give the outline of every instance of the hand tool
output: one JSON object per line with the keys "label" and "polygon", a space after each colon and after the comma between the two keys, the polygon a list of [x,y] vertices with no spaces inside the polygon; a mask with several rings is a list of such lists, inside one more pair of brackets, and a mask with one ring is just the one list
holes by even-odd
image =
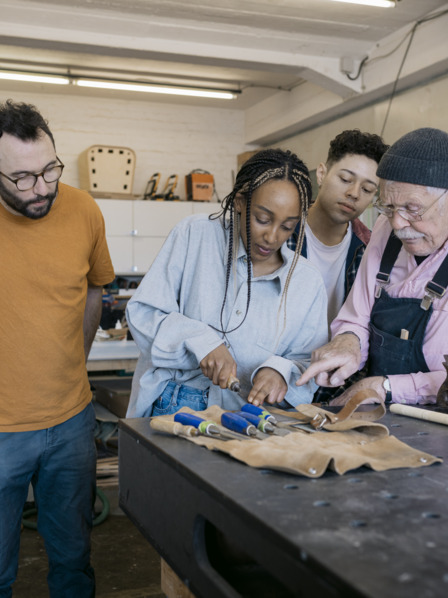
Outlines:
{"label": "hand tool", "polygon": [[439,412],[432,411],[407,405],[392,403],[390,406],[390,412],[406,416],[429,421],[438,423],[448,425],[448,414]]}
{"label": "hand tool", "polygon": [[259,418],[267,421],[274,425],[277,425],[277,419],[267,411],[261,408],[250,403],[246,403],[246,404],[242,406],[241,411],[253,414],[259,417]]}
{"label": "hand tool", "polygon": [[216,436],[220,434],[220,430],[213,421],[208,421],[198,416],[188,413],[181,412],[183,413],[176,413],[174,417],[174,421],[188,426],[188,425],[193,426],[198,429],[199,433],[209,436]]}
{"label": "hand tool", "polygon": [[273,424],[264,419],[260,419],[258,416],[253,414],[246,411],[236,411],[238,412],[233,412],[234,414],[244,418],[250,423],[254,425],[258,430],[266,434],[275,434],[276,430]]}
{"label": "hand tool", "polygon": [[241,435],[231,431],[220,425],[210,420],[207,421],[200,417],[192,414],[182,412],[175,414],[175,421],[181,422],[190,426],[194,426],[198,431],[198,433],[214,437],[218,437],[223,440],[241,439]]}
{"label": "hand tool", "polygon": [[235,414],[230,412],[222,413],[221,419],[221,423],[224,427],[244,435],[251,436],[257,436],[257,428],[246,420],[246,419]]}
{"label": "hand tool", "polygon": [[168,420],[165,420],[159,417],[153,417],[150,421],[150,427],[155,430],[168,433],[178,436],[191,437],[197,436],[199,432],[196,428],[190,425],[183,425],[180,423]]}
{"label": "hand tool", "polygon": [[[316,431],[311,425],[298,422],[294,419],[290,419],[286,421],[277,420],[273,415],[266,410],[248,403],[241,408],[241,411],[255,414],[269,422],[277,428],[280,428],[285,431],[304,431],[310,433],[312,433]],[[288,414],[285,411],[285,416]]]}
{"label": "hand tool", "polygon": [[234,392],[239,393],[241,390],[240,383],[239,379],[232,375],[230,375],[227,381],[227,388]]}

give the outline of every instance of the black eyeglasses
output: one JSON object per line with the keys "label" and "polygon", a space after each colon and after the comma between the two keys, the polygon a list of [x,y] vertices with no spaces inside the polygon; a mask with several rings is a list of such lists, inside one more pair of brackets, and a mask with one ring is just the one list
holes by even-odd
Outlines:
{"label": "black eyeglasses", "polygon": [[56,155],[56,157],[60,164],[50,166],[41,172],[36,174],[30,173],[16,179],[13,179],[1,172],[0,175],[4,177],[11,182],[14,183],[19,191],[26,191],[32,189],[36,184],[39,177],[42,177],[46,183],[52,183],[58,181],[62,175],[64,165]]}

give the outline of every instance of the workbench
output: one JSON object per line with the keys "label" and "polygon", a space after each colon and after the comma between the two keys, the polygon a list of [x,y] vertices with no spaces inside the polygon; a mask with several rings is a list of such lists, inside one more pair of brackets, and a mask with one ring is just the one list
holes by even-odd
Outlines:
{"label": "workbench", "polygon": [[128,372],[134,372],[139,354],[139,349],[133,340],[118,340],[93,341],[86,365],[88,372],[94,372],[110,370],[124,370]]}
{"label": "workbench", "polygon": [[[445,463],[414,469],[401,469],[377,473],[364,467],[342,476],[329,471],[317,480],[273,471],[251,468],[221,453],[209,451],[186,440],[154,432],[146,418],[121,420],[119,434],[120,506],[195,596],[206,598],[250,596],[279,598],[289,596],[304,598],[338,597],[399,598],[445,598],[448,593],[448,427],[441,425],[389,413],[381,420],[397,438],[413,447],[443,458]],[[222,532],[255,561],[252,565],[236,560],[234,565],[224,566],[225,556],[217,556],[216,531]]]}

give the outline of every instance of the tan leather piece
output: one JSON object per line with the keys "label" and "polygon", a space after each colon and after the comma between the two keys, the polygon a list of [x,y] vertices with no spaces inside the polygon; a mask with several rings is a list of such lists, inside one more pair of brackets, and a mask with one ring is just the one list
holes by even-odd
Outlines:
{"label": "tan leather piece", "polygon": [[[355,395],[345,411],[341,410],[337,416],[314,405],[299,405],[296,412],[292,412],[269,408],[270,411],[280,414],[286,419],[309,424],[317,415],[325,420],[323,431],[308,431],[301,429],[291,432],[285,436],[267,436],[261,440],[242,436],[240,440],[225,440],[205,436],[189,437],[185,439],[212,450],[219,450],[252,467],[271,469],[317,478],[322,476],[328,469],[340,474],[365,466],[377,471],[407,467],[414,468],[430,465],[441,461],[441,459],[410,447],[405,443],[390,435],[387,426],[358,417],[357,407],[365,398]],[[217,406],[212,406],[199,413],[183,407],[181,411],[192,413],[219,424],[223,410]],[[369,417],[382,412],[376,405],[369,413]],[[171,421],[174,416],[158,416]]]}

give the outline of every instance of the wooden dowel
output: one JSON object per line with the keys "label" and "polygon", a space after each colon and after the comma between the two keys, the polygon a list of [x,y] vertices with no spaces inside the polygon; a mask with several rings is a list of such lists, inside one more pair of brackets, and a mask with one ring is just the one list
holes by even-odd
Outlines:
{"label": "wooden dowel", "polygon": [[423,409],[407,405],[393,403],[390,407],[390,411],[397,414],[433,422],[448,425],[448,414]]}

